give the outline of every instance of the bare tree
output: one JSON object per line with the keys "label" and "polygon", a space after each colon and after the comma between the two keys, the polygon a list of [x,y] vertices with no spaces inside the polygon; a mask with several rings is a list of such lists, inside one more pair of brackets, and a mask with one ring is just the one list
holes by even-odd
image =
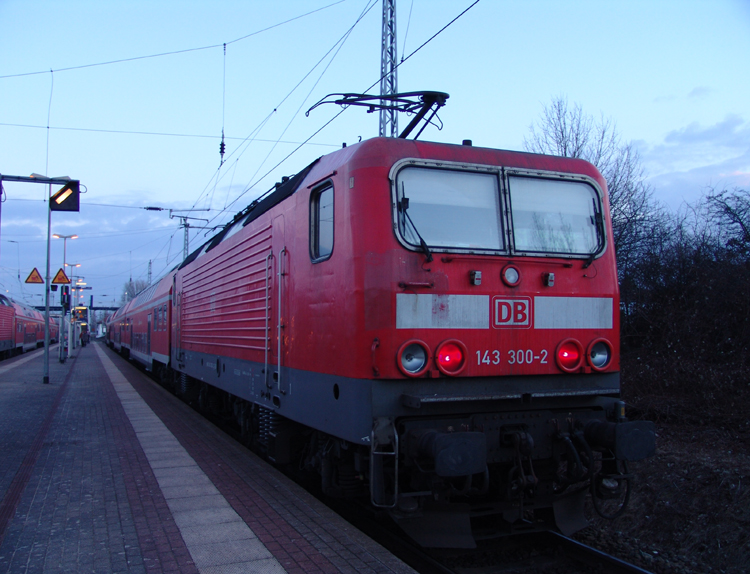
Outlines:
{"label": "bare tree", "polygon": [[120,304],[124,304],[133,299],[136,295],[150,285],[147,281],[140,279],[136,279],[134,282],[132,279],[124,284],[123,288],[123,292],[120,300]]}
{"label": "bare tree", "polygon": [[724,190],[717,192],[711,188],[706,196],[706,202],[709,220],[716,226],[716,233],[725,248],[738,255],[743,256],[750,254],[750,191],[736,188],[732,191]]}
{"label": "bare tree", "polygon": [[653,202],[651,189],[645,182],[645,175],[638,152],[631,143],[622,143],[613,120],[602,117],[597,121],[591,116],[584,114],[580,105],[569,106],[567,98],[558,96],[545,108],[539,121],[531,125],[529,138],[524,138],[524,146],[527,151],[584,159],[596,166],[607,182],[618,265],[622,273],[633,264],[652,225],[662,217],[661,210]]}

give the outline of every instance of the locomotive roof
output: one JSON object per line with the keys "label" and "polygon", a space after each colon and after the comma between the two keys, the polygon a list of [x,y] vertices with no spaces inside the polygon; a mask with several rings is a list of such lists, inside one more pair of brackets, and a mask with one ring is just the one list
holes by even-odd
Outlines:
{"label": "locomotive roof", "polygon": [[583,159],[544,155],[527,152],[486,148],[457,144],[380,137],[365,140],[318,158],[292,177],[285,177],[270,190],[256,199],[240,212],[218,233],[205,242],[172,270],[181,269],[203,254],[211,250],[227,237],[233,228],[247,225],[295,193],[313,168],[323,159],[343,162],[348,160],[370,162],[375,155],[383,164],[407,157],[442,160],[460,163],[483,164],[522,168],[527,168],[585,174],[590,176],[604,184],[604,180],[593,165]]}
{"label": "locomotive roof", "polygon": [[285,177],[270,191],[256,199],[234,217],[232,221],[226,225],[224,229],[210,239],[189,255],[176,269],[180,269],[194,260],[201,254],[211,250],[223,240],[231,229],[238,225],[245,226],[285,199],[293,195],[313,167],[321,159],[318,158],[292,177]]}

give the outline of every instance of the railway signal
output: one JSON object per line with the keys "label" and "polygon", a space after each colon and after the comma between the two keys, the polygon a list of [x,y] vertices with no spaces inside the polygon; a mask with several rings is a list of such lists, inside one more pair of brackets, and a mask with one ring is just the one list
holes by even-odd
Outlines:
{"label": "railway signal", "polygon": [[76,180],[71,180],[62,188],[53,194],[50,198],[49,206],[51,211],[69,211],[80,212],[80,182]]}
{"label": "railway signal", "polygon": [[[48,185],[50,190],[49,201],[49,208],[47,214],[47,258],[45,283],[47,288],[45,290],[45,318],[44,365],[43,384],[49,384],[49,357],[50,335],[49,323],[50,261],[51,211],[79,211],[80,181],[71,179],[66,176],[52,178],[34,173],[30,177],[4,175],[0,174],[0,184],[4,181],[8,181],[32,183],[40,183]],[[62,185],[63,187],[55,193],[51,193],[52,185]]]}

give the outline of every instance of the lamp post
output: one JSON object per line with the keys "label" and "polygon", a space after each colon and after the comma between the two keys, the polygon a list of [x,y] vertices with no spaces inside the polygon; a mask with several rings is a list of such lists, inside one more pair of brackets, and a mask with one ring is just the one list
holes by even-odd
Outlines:
{"label": "lamp post", "polygon": [[79,268],[82,264],[76,263],[66,264],[64,265],[71,267],[71,274],[68,278],[71,280],[70,291],[70,303],[71,317],[68,323],[68,357],[71,357],[71,350],[76,347],[75,331],[73,329],[73,324],[74,310],[77,305],[77,299],[76,278],[72,273],[75,272],[75,268]]}
{"label": "lamp post", "polygon": [[86,279],[83,277],[79,277],[76,283],[78,289],[79,297],[81,300],[78,305],[79,310],[83,310],[85,308],[86,313],[85,316],[85,323],[79,323],[81,341],[82,347],[88,342],[88,338],[83,338],[84,331],[84,327],[86,327],[86,332],[90,333],[91,326],[90,307],[85,305],[84,296],[82,292],[84,290],[91,289],[83,279]]}
{"label": "lamp post", "polygon": [[[63,239],[64,243],[64,257],[63,270],[66,271],[65,268],[67,266],[66,257],[66,245],[68,239],[76,239],[78,238],[77,234],[68,235],[56,234],[52,234],[53,238]],[[60,330],[61,338],[64,328],[64,323],[67,312],[63,305],[63,310],[60,321]],[[65,358],[67,358],[64,354],[65,350],[62,340],[59,346],[59,358],[60,362],[64,362]],[[68,357],[70,353],[70,337],[68,337]]]}
{"label": "lamp post", "polygon": [[[45,292],[45,318],[44,361],[43,384],[49,384],[50,380],[49,373],[49,352],[50,340],[49,317],[50,269],[50,253],[51,211],[79,211],[80,181],[71,179],[66,176],[51,178],[37,174],[32,174],[28,177],[18,176],[12,176],[0,174],[0,181],[11,181],[46,184],[49,188],[47,216],[47,245]],[[53,194],[51,185],[61,185],[64,186]]]}
{"label": "lamp post", "polygon": [[66,265],[66,247],[67,239],[77,239],[78,235],[77,234],[67,235],[56,234],[52,234],[53,239],[54,238],[63,239],[64,243],[64,268]]}

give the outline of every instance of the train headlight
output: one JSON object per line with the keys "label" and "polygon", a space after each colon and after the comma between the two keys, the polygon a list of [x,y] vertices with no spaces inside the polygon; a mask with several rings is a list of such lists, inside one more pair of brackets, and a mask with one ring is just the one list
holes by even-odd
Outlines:
{"label": "train headlight", "polygon": [[407,377],[417,377],[422,375],[427,370],[428,366],[429,351],[427,345],[421,341],[413,340],[403,344],[399,350],[397,358],[399,368]]}
{"label": "train headlight", "polygon": [[583,357],[583,349],[580,343],[573,339],[568,339],[561,342],[558,346],[556,352],[556,361],[559,368],[566,372],[573,372],[579,369],[582,363]]}
{"label": "train headlight", "polygon": [[463,370],[466,365],[467,350],[464,344],[457,340],[453,339],[445,341],[438,347],[436,355],[436,362],[439,370],[444,374],[451,376],[457,375]]}
{"label": "train headlight", "polygon": [[588,362],[593,369],[599,371],[606,369],[609,365],[613,356],[612,348],[609,342],[603,339],[599,339],[593,341],[590,345],[587,352],[587,358]]}
{"label": "train headlight", "polygon": [[520,272],[514,265],[508,265],[502,269],[501,276],[502,280],[506,285],[510,287],[514,287],[518,285],[520,281]]}

